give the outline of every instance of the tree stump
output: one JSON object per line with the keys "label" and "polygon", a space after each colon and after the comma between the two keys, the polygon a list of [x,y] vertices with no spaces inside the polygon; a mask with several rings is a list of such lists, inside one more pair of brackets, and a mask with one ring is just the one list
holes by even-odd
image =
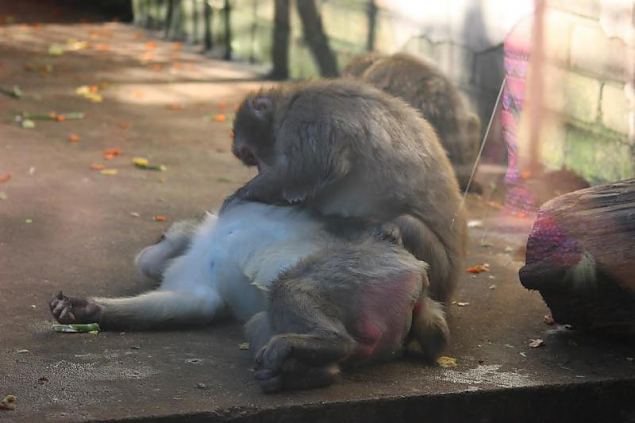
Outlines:
{"label": "tree stump", "polygon": [[526,250],[526,265],[519,270],[520,282],[528,289],[538,290],[551,310],[554,320],[559,323],[571,324],[575,327],[610,334],[635,336],[635,179],[631,179],[572,192],[550,200],[541,207],[528,239]]}

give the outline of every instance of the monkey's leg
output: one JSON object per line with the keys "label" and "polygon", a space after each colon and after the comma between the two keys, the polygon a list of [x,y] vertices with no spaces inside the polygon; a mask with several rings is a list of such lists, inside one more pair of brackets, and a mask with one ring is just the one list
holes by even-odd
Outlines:
{"label": "monkey's leg", "polygon": [[426,296],[423,296],[415,307],[413,315],[411,334],[414,339],[420,346],[425,359],[432,362],[437,358],[448,343],[449,335],[449,331],[442,305]]}
{"label": "monkey's leg", "polygon": [[193,326],[207,324],[225,313],[226,309],[225,303],[215,291],[210,288],[196,292],[174,291],[161,290],[148,292],[135,297],[113,298],[84,298],[68,297],[59,292],[50,302],[50,310],[54,317],[61,323],[86,323],[97,322],[104,330],[138,330],[188,325]]}
{"label": "monkey's leg", "polygon": [[286,333],[274,336],[265,346],[258,351],[255,359],[259,368],[264,369],[263,373],[277,374],[281,371],[286,360],[293,358],[311,366],[318,367],[338,362],[350,355],[357,344],[348,334],[337,331],[321,331],[308,334],[302,334]]}
{"label": "monkey's leg", "polygon": [[448,301],[451,296],[458,281],[463,268],[463,262],[462,255],[447,248],[427,225],[411,215],[403,215],[394,220],[395,224],[399,226],[404,247],[418,259],[429,263],[428,277],[430,282],[428,293],[431,298],[444,303]]}
{"label": "monkey's leg", "polygon": [[189,246],[195,233],[201,222],[198,220],[188,220],[177,222],[168,229],[155,244],[146,247],[135,257],[135,263],[140,273],[150,279],[158,281],[161,279],[170,259],[177,257],[185,253]]}

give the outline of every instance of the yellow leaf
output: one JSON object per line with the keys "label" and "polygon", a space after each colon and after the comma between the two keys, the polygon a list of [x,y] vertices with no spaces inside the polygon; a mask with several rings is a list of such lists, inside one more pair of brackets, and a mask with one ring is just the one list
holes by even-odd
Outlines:
{"label": "yellow leaf", "polygon": [[117,169],[104,169],[99,172],[103,175],[112,176],[119,174]]}
{"label": "yellow leaf", "polygon": [[456,367],[457,365],[457,359],[452,357],[446,356],[441,356],[437,359],[437,363],[440,367],[445,368],[449,368]]}

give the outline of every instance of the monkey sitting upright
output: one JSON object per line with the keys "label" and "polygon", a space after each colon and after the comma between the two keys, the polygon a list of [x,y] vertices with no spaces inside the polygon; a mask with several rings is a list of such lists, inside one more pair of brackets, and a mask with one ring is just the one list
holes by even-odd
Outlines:
{"label": "monkey sitting upright", "polygon": [[405,247],[419,259],[429,263],[430,295],[433,299],[444,302],[448,300],[463,270],[466,234],[466,222],[455,174],[431,126],[411,107],[401,100],[364,83],[352,80],[335,80],[298,83],[249,94],[238,109],[234,126],[233,153],[247,165],[256,165],[260,173],[226,201],[223,210],[229,209],[233,200],[242,199],[274,204],[301,204],[328,216],[340,216],[366,219],[379,223],[392,221],[400,230]]}
{"label": "monkey sitting upright", "polygon": [[[357,78],[404,100],[419,111],[437,131],[441,143],[447,152],[458,178],[459,184],[462,190],[466,189],[477,158],[480,141],[480,121],[476,115],[469,112],[457,87],[433,64],[404,53],[400,53],[388,56],[377,53],[371,53],[354,57],[342,72],[343,76]],[[473,181],[468,188],[474,192],[480,191],[480,186]]]}

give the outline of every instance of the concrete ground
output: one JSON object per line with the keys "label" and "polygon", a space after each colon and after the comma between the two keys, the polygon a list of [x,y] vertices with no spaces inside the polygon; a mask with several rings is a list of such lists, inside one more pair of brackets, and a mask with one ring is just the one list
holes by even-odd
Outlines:
{"label": "concrete ground", "polygon": [[[523,245],[531,220],[508,217],[484,198],[468,198],[471,217],[484,223],[472,229],[468,264],[489,263],[492,271],[472,276],[466,272],[450,311],[452,342],[445,354],[458,360],[455,368],[432,367],[407,359],[346,373],[341,384],[315,391],[262,395],[253,377],[249,352],[238,348],[243,339],[239,324],[229,322],[201,330],[133,333],[63,334],[54,333],[46,302],[59,288],[72,295],[121,296],[151,288],[136,275],[131,262],[137,250],[154,241],[170,223],[218,207],[222,198],[254,175],[231,157],[229,135],[233,106],[247,90],[261,85],[255,72],[247,67],[207,59],[175,43],[162,42],[126,24],[63,24],[0,26],[0,87],[11,90],[17,84],[25,94],[20,100],[0,94],[0,176],[10,173],[10,180],[0,183],[0,399],[9,393],[17,396],[17,409],[0,412],[0,421],[324,421],[476,421],[635,421],[633,347],[591,337],[542,322],[547,310],[538,294],[524,290],[518,280],[518,248]],[[22,112],[49,113],[85,112],[84,120],[35,121],[36,128],[22,129],[13,119]],[[130,160],[138,155],[167,166],[165,173],[135,169]],[[79,86],[95,84],[104,101],[95,103],[74,92]],[[52,42],[79,49],[56,56],[47,53]],[[103,160],[103,150],[116,147],[123,153],[111,160]],[[118,170],[116,175],[105,175],[91,168],[91,163]],[[540,348],[528,347],[531,339],[545,340]],[[163,223],[153,220],[158,215],[167,217]]]}

